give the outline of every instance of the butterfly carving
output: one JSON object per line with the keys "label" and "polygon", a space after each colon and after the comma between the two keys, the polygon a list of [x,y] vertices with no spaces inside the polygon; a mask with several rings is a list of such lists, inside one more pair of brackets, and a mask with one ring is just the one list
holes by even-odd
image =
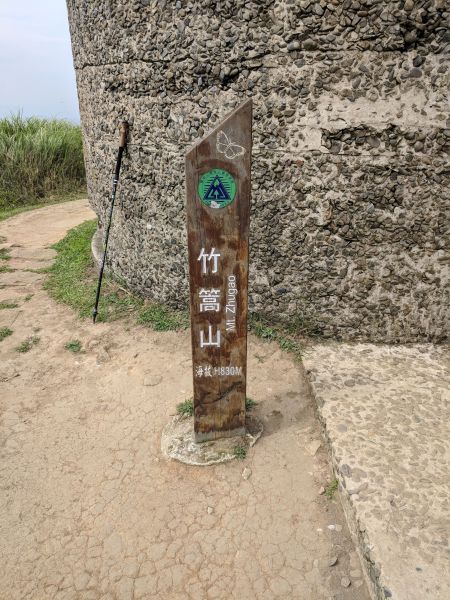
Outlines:
{"label": "butterfly carving", "polygon": [[243,156],[245,152],[245,148],[231,141],[224,131],[219,131],[217,135],[217,139],[216,148],[219,153],[225,154],[226,158],[232,160],[238,157]]}

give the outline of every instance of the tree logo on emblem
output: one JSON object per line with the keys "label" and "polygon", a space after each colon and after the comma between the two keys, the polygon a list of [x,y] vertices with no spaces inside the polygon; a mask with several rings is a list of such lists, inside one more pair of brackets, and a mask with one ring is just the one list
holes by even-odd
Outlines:
{"label": "tree logo on emblem", "polygon": [[230,173],[222,169],[213,169],[203,174],[200,179],[198,187],[198,192],[201,202],[206,206],[213,208],[224,208],[234,201],[236,193],[236,184],[234,179]]}

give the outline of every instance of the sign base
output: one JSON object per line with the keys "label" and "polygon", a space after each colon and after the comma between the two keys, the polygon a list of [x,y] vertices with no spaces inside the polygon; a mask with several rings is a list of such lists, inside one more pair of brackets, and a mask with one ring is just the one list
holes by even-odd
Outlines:
{"label": "sign base", "polygon": [[241,457],[256,443],[263,431],[263,426],[260,420],[253,416],[247,415],[245,422],[246,426],[243,435],[236,435],[232,437],[223,437],[198,443],[195,438],[193,428],[193,417],[177,416],[170,421],[163,431],[161,441],[161,450],[166,457],[189,465],[204,466],[222,463]]}
{"label": "sign base", "polygon": [[246,435],[246,431],[245,427],[242,427],[231,430],[213,431],[204,433],[202,432],[195,432],[195,442],[198,443],[225,438],[237,437]]}

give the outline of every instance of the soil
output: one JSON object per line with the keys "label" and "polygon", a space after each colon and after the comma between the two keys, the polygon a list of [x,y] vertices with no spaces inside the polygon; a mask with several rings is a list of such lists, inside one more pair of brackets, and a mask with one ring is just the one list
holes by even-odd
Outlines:
{"label": "soil", "polygon": [[[76,201],[25,213],[0,223],[0,235],[7,239],[2,245],[11,249],[10,273],[0,273],[0,301],[17,301],[19,308],[0,310],[0,323],[14,332],[0,343],[0,430],[1,434],[0,545],[0,598],[32,600],[237,599],[365,600],[369,599],[360,565],[338,498],[328,500],[321,490],[332,478],[309,388],[301,366],[274,344],[249,336],[249,397],[259,402],[253,413],[264,422],[264,434],[245,459],[208,467],[189,466],[164,458],[160,451],[161,432],[174,415],[177,404],[193,395],[189,331],[158,333],[127,321],[95,324],[80,320],[71,308],[55,303],[41,287],[45,275],[28,271],[49,265],[55,253],[48,247],[63,237],[67,230],[94,216],[86,201]],[[25,338],[39,338],[26,354],[14,350]],[[80,340],[83,352],[73,354],[63,346],[73,340]]]}

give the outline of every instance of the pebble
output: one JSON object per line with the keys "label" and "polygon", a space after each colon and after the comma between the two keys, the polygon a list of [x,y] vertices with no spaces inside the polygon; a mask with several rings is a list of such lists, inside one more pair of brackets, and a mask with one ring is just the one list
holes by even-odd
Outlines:
{"label": "pebble", "polygon": [[242,472],[242,477],[244,480],[248,480],[250,477],[252,473],[252,470],[249,468],[247,467],[246,466]]}
{"label": "pebble", "polygon": [[212,514],[214,513],[214,508],[210,506],[208,506],[207,509],[207,513],[211,515]]}
{"label": "pebble", "polygon": [[350,577],[355,578],[360,578],[362,575],[361,571],[358,569],[354,569],[356,570],[351,570],[349,573]]}
{"label": "pebble", "polygon": [[153,387],[159,384],[162,380],[162,376],[158,375],[148,375],[144,377],[143,384],[145,386],[149,386]]}
{"label": "pebble", "polygon": [[314,440],[306,446],[306,449],[308,453],[312,456],[314,456],[317,452],[321,446],[321,442],[317,440]]}
{"label": "pebble", "polygon": [[338,557],[336,556],[334,556],[329,559],[328,564],[329,567],[335,566],[338,562]]}
{"label": "pebble", "polygon": [[343,577],[341,580],[341,585],[346,588],[348,588],[351,584],[351,580],[347,577]]}

